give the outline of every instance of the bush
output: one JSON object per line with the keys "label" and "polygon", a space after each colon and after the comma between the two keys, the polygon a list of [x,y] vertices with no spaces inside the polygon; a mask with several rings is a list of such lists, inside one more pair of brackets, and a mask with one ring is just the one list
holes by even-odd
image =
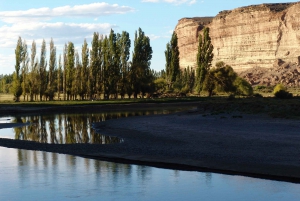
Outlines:
{"label": "bush", "polygon": [[286,88],[281,84],[277,84],[274,89],[273,92],[274,96],[277,92],[282,91],[286,91]]}
{"label": "bush", "polygon": [[250,83],[249,83],[244,79],[240,77],[237,77],[234,82],[234,84],[236,88],[236,92],[238,95],[251,96],[253,93],[253,89]]}
{"label": "bush", "polygon": [[259,98],[263,98],[263,96],[262,95],[258,93],[254,93],[253,96],[254,97]]}
{"label": "bush", "polygon": [[293,94],[288,92],[284,90],[279,90],[281,91],[277,91],[275,94],[276,99],[277,98],[284,99],[291,99],[293,96]]}

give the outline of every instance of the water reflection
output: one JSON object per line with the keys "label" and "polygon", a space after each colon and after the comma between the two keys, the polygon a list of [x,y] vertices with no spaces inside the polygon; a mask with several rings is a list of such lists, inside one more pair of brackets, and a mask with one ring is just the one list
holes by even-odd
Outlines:
{"label": "water reflection", "polygon": [[[101,133],[96,133],[92,127],[93,123],[96,122],[106,121],[106,120],[126,117],[135,116],[149,115],[156,114],[167,114],[175,110],[159,110],[157,111],[150,111],[128,112],[124,112],[84,114],[68,114],[48,115],[18,116],[12,118],[12,123],[21,123],[30,122],[29,126],[19,127],[13,128],[13,135],[12,139],[25,140],[29,141],[33,141],[41,143],[60,144],[88,143],[93,144],[105,144],[120,143],[124,140],[113,136],[109,136],[101,135]],[[10,136],[6,133],[10,131],[5,130],[5,135],[3,136],[1,134],[4,131],[0,132],[1,137],[5,137]],[[2,118],[5,120],[6,118]]]}
{"label": "water reflection", "polygon": [[277,201],[281,200],[290,201],[300,200],[300,185],[291,183],[274,181],[237,176],[233,176],[210,173],[192,172],[154,168],[150,167],[106,162],[54,153],[45,153],[45,152],[10,149],[0,147],[0,200],[100,200],[181,200],[236,200]]}

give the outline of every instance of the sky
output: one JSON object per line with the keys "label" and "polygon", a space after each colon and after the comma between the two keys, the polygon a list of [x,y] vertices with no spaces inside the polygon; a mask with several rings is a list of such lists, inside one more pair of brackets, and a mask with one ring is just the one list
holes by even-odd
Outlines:
{"label": "sky", "polygon": [[155,70],[159,71],[165,68],[165,61],[164,52],[179,19],[186,17],[197,17],[214,16],[223,10],[229,10],[244,6],[266,3],[298,2],[291,0],[287,1],[281,0],[229,0],[225,1],[221,0],[105,0],[101,1],[93,0],[53,0],[49,1],[33,0],[28,1],[20,0],[0,0],[0,74],[11,74],[15,69],[15,57],[14,53],[19,35],[27,43],[29,54],[33,39],[37,44],[37,56],[39,56],[42,40],[45,39],[47,46],[47,50],[49,53],[49,44],[52,37],[57,48],[57,58],[62,51],[64,44],[70,41],[74,43],[77,51],[80,53],[84,38],[88,41],[89,47],[91,47],[91,41],[94,31],[107,36],[112,28],[117,34],[126,31],[130,34],[133,48],[134,37],[134,33],[140,27],[150,39],[151,44],[153,51],[153,56],[151,62],[151,68]]}

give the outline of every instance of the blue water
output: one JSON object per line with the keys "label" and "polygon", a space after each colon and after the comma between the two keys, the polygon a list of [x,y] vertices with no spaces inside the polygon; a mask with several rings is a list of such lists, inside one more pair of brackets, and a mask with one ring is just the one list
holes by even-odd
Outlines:
{"label": "blue water", "polygon": [[136,200],[198,200],[202,200],[217,201],[221,200],[266,201],[295,201],[300,200],[300,185],[286,182],[282,182],[251,178],[240,176],[233,176],[211,173],[207,173],[187,171],[181,171],[162,169],[145,166],[130,165],[106,162],[60,154],[12,149],[0,147],[0,200],[5,201],[10,200],[14,201],[51,200]]}

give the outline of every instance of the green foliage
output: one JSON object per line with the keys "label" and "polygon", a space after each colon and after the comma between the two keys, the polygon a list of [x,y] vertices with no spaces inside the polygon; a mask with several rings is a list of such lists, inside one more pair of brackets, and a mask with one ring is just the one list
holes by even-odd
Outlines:
{"label": "green foliage", "polygon": [[15,67],[15,71],[13,75],[13,81],[12,90],[16,101],[19,101],[19,99],[22,94],[22,88],[21,83],[22,81],[20,73],[21,63],[23,62],[24,58],[24,54],[23,45],[21,37],[19,37],[15,51],[15,56],[16,62]]}
{"label": "green foliage", "polygon": [[179,57],[179,53],[178,40],[176,32],[174,31],[172,35],[171,41],[167,44],[165,53],[166,61],[166,72],[168,88],[169,90],[171,89],[174,82],[176,82],[176,80],[179,74],[180,74]]}
{"label": "green foliage", "polygon": [[150,39],[149,37],[145,35],[145,34],[140,27],[138,30],[135,34],[134,46],[134,50],[132,59],[131,74],[131,80],[133,88],[134,94],[134,98],[137,98],[138,94],[142,92],[142,96],[144,96],[146,92],[149,92],[151,81],[153,81],[153,76],[151,72],[150,66],[152,57],[152,52],[153,54],[152,48],[150,45]]}
{"label": "green foliage", "polygon": [[166,80],[163,78],[159,78],[154,81],[155,87],[155,91],[159,93],[164,93],[164,92],[166,88]]}
{"label": "green foliage", "polygon": [[40,60],[38,72],[39,74],[39,89],[40,101],[42,101],[42,97],[44,96],[47,88],[47,73],[46,69],[47,65],[46,54],[46,44],[45,40],[43,40],[41,48]]}
{"label": "green foliage", "polygon": [[282,84],[277,84],[274,88],[273,92],[274,96],[277,92],[282,91],[286,91],[286,89],[284,85]]}
{"label": "green foliage", "polygon": [[[52,39],[50,42],[49,63],[47,62],[46,53],[46,43],[43,39],[40,50],[40,56],[36,57],[36,45],[35,41],[32,42],[30,59],[27,50],[26,42],[19,38],[16,49],[16,70],[13,79],[13,83],[5,84],[2,79],[0,86],[2,91],[7,91],[11,88],[18,102],[21,93],[26,97],[30,96],[30,101],[38,100],[38,95],[40,100],[54,100],[54,95],[57,95],[57,99],[61,99],[61,91],[63,94],[63,100],[73,100],[80,96],[82,100],[87,97],[100,99],[103,93],[107,98],[110,97],[118,98],[119,94],[123,99],[126,93],[130,98],[133,93],[136,98],[138,94],[144,95],[153,93],[155,90],[154,80],[161,76],[165,76],[165,73],[158,73],[150,69],[152,54],[152,49],[150,45],[150,39],[145,35],[143,31],[139,28],[135,35],[134,50],[132,58],[132,62],[129,62],[131,41],[128,32],[124,31],[120,34],[116,34],[112,29],[109,36],[104,37],[95,32],[93,37],[91,51],[85,39],[81,54],[75,51],[74,43],[70,42],[65,45],[62,56],[59,57],[58,66],[56,56],[56,48]],[[172,41],[173,47],[177,46],[177,39],[175,34]],[[172,59],[179,58],[178,46],[173,55],[178,55]],[[179,71],[179,60],[176,67]]]}
{"label": "green foliage", "polygon": [[53,39],[51,39],[50,44],[50,55],[48,79],[47,94],[49,97],[50,102],[52,100],[53,100],[55,92],[56,83],[56,79],[55,74],[57,65],[56,56],[56,46],[55,48]]}
{"label": "green foliage", "polygon": [[236,94],[246,96],[251,96],[253,93],[253,89],[250,83],[249,83],[244,79],[240,77],[237,77],[234,82],[234,86],[236,87]]}
{"label": "green foliage", "polygon": [[120,53],[121,60],[120,76],[120,86],[119,91],[122,98],[124,98],[127,90],[125,89],[130,88],[131,82],[130,77],[130,70],[128,61],[130,56],[130,52],[131,42],[130,37],[128,32],[124,31],[123,30],[121,37],[118,41],[118,46]]}
{"label": "green foliage", "polygon": [[199,35],[198,51],[197,57],[197,61],[196,80],[196,89],[199,94],[202,90],[204,86],[203,85],[204,82],[207,74],[211,66],[211,62],[212,62],[214,56],[213,53],[213,46],[211,43],[211,39],[209,35],[209,29],[207,26],[203,31],[203,36],[201,35]]}
{"label": "green foliage", "polygon": [[71,42],[69,42],[67,48],[67,58],[66,75],[66,86],[67,100],[70,100],[71,96],[74,95],[74,88],[73,83],[74,79],[75,57],[75,53],[74,44]]}
{"label": "green foliage", "polygon": [[91,100],[97,92],[97,79],[102,78],[99,74],[101,71],[101,69],[98,69],[102,66],[100,64],[101,60],[101,56],[100,47],[101,44],[99,39],[100,36],[98,32],[94,32],[92,43],[92,48],[90,52],[90,58],[89,77],[89,95]]}
{"label": "green foliage", "polygon": [[213,68],[209,71],[208,72],[204,82],[204,90],[208,91],[208,95],[211,96],[216,92],[222,92],[235,94],[240,95],[251,96],[253,93],[253,89],[251,85],[245,80],[237,76],[232,67],[227,65],[223,62],[218,62],[220,63],[217,63],[215,68]]}

